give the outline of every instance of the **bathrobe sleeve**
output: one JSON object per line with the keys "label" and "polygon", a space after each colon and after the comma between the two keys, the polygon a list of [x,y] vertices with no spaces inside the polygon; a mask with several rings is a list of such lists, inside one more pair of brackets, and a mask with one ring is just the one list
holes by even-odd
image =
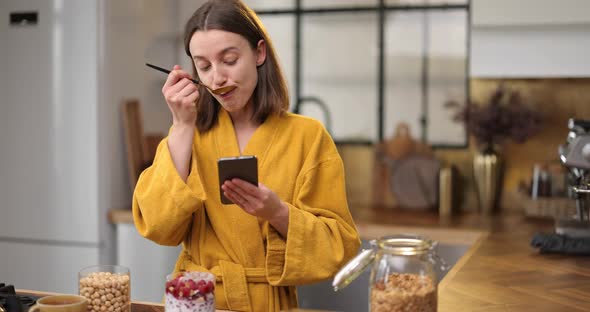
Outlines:
{"label": "bathrobe sleeve", "polygon": [[190,172],[186,183],[181,179],[171,158],[168,146],[168,139],[166,138],[159,145],[152,165],[140,175],[134,192],[132,208],[134,222],[139,234],[161,245],[175,246],[181,243],[186,236],[191,225],[193,213],[202,208],[206,197],[199,175],[194,145],[191,160]]}
{"label": "bathrobe sleeve", "polygon": [[322,137],[312,150],[306,160],[309,164],[297,179],[295,197],[292,203],[287,203],[289,210],[289,226],[286,240],[270,225],[267,229],[267,252],[266,261],[267,279],[271,285],[280,286],[306,284],[333,277],[341,267],[357,254],[360,246],[360,239],[347,205],[343,164],[334,144],[327,133],[323,133]]}

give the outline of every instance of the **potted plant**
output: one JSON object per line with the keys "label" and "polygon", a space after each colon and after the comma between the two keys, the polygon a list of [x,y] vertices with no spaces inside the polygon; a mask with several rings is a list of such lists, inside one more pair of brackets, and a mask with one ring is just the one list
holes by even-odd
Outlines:
{"label": "potted plant", "polygon": [[494,211],[501,188],[500,183],[502,176],[502,165],[499,153],[499,147],[509,139],[517,143],[523,143],[540,130],[542,115],[527,105],[518,91],[511,90],[500,84],[486,102],[479,103],[473,102],[463,105],[455,101],[446,102],[445,106],[456,111],[453,117],[455,121],[464,123],[467,133],[475,140],[477,151],[474,157],[473,165],[476,190],[478,194],[481,212],[490,214]]}

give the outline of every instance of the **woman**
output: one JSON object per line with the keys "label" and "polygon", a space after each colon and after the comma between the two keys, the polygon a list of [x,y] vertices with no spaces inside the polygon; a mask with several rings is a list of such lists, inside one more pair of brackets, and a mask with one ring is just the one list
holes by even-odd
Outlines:
{"label": "woman", "polygon": [[[295,286],[330,278],[358,252],[360,241],[347,205],[342,161],[330,136],[318,121],[288,112],[288,92],[271,41],[256,15],[239,0],[208,1],[187,21],[184,40],[186,53],[193,61],[193,70],[201,82],[213,89],[230,86],[236,88],[219,96],[189,81],[190,75],[178,66],[170,73],[162,91],[173,117],[173,124],[168,136],[159,146],[153,164],[140,175],[134,194],[133,209],[134,222],[140,234],[162,245],[184,245],[174,271],[209,271],[217,276],[215,295],[217,308],[244,311],[277,311],[298,306]],[[222,157],[254,154],[258,159],[259,187],[237,179],[223,182],[223,194],[236,205],[222,205],[220,198],[216,161]]]}

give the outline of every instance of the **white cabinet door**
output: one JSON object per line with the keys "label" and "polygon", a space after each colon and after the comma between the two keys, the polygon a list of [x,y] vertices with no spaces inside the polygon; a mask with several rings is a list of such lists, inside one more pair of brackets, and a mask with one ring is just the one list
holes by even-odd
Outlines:
{"label": "white cabinet door", "polygon": [[555,78],[590,77],[590,61],[588,57],[590,53],[590,24],[558,27],[517,27],[472,29],[470,73],[472,77],[481,78]]}
{"label": "white cabinet door", "polygon": [[590,1],[584,0],[561,0],[559,1],[551,0],[472,0],[472,10],[473,26],[480,26],[537,25],[558,25],[590,23]]}
{"label": "white cabinet door", "polygon": [[99,248],[90,246],[67,246],[55,244],[43,244],[15,242],[0,241],[0,282],[12,284],[17,288],[53,292],[78,294],[78,273],[81,268],[97,264]]}
{"label": "white cabinet door", "polygon": [[590,62],[588,58],[590,52],[590,0],[567,0],[563,1],[543,0],[472,0],[472,19],[470,75],[477,78],[563,78],[590,77]]}

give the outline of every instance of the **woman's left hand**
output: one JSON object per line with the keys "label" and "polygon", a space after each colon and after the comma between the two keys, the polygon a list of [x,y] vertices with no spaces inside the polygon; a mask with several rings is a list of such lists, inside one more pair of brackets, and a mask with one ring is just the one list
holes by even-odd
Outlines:
{"label": "woman's left hand", "polygon": [[225,181],[222,187],[225,196],[248,213],[254,216],[259,217],[273,223],[281,221],[282,217],[286,215],[288,220],[288,208],[285,203],[282,202],[278,195],[261,183],[257,187],[247,182],[240,179],[234,178],[235,179]]}

